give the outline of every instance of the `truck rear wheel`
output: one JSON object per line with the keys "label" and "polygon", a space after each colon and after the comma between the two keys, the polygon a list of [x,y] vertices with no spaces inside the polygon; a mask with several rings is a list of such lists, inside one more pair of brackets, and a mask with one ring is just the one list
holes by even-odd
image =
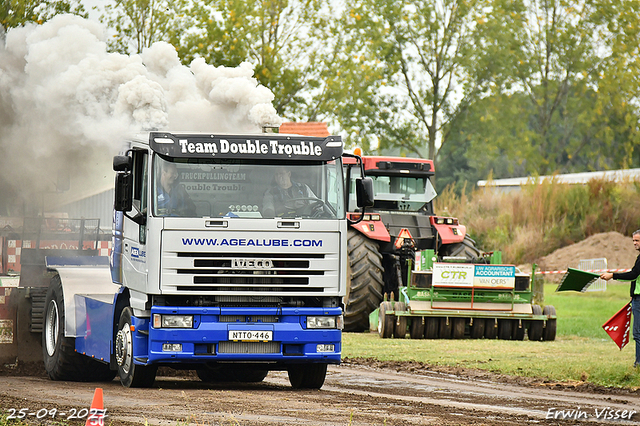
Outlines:
{"label": "truck rear wheel", "polygon": [[383,299],[384,280],[383,275],[382,256],[379,252],[377,243],[369,239],[358,231],[348,229],[348,249],[349,275],[347,279],[348,290],[345,297],[344,330],[349,332],[369,330],[369,314],[375,310]]}
{"label": "truck rear wheel", "polygon": [[55,275],[51,282],[46,294],[42,340],[43,356],[45,369],[52,380],[79,381],[83,382],[92,381],[112,381],[117,372],[110,370],[109,365],[80,354],[75,351],[75,338],[64,337],[65,309],[62,286],[59,276]]}
{"label": "truck rear wheel", "polygon": [[440,248],[440,254],[443,256],[449,256],[464,257],[468,259],[475,259],[479,257],[482,253],[476,246],[476,242],[467,235],[465,235],[463,241],[459,243],[444,245]]}
{"label": "truck rear wheel", "polygon": [[115,355],[118,366],[118,372],[122,385],[126,387],[143,388],[152,386],[155,380],[157,369],[155,365],[149,366],[139,365],[134,363],[133,354],[133,338],[131,329],[132,319],[132,311],[130,307],[125,307],[121,313],[115,343]]}
{"label": "truck rear wheel", "polygon": [[327,364],[307,364],[303,365],[294,365],[289,367],[288,371],[288,375],[291,386],[295,389],[319,389],[323,386],[326,376],[327,368]]}

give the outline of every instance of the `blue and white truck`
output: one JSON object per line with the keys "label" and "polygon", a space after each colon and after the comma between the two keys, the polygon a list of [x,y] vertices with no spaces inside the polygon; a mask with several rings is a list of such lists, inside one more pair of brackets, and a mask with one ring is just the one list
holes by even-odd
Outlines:
{"label": "blue and white truck", "polygon": [[[52,379],[86,381],[112,380],[117,374],[126,387],[151,387],[159,366],[195,370],[202,381],[262,381],[270,370],[286,370],[293,388],[320,388],[324,382],[328,364],[340,364],[343,297],[347,287],[347,242],[346,195],[342,164],[343,142],[339,136],[315,137],[269,133],[234,135],[149,132],[130,139],[122,153],[113,162],[116,175],[112,250],[110,256],[45,256],[48,285],[44,307],[42,342],[45,368]],[[265,195],[275,188],[275,173],[284,168],[301,191],[289,193],[292,199],[277,202],[279,209],[266,211]],[[166,170],[173,172],[173,194],[180,190],[182,206],[167,204],[163,190]],[[365,177],[355,184],[359,206],[372,206],[371,182]]]}

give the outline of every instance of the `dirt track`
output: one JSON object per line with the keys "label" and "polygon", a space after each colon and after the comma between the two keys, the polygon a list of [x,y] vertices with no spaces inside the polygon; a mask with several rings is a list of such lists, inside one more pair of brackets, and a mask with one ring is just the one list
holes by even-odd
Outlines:
{"label": "dirt track", "polygon": [[[362,365],[355,365],[355,361],[329,368],[325,386],[319,391],[292,391],[285,373],[271,372],[263,383],[249,385],[237,384],[208,385],[185,377],[159,377],[152,389],[126,389],[116,380],[108,384],[53,382],[41,375],[0,377],[0,407],[4,414],[10,414],[9,409],[27,408],[31,412],[56,407],[60,413],[89,408],[95,387],[104,388],[104,402],[109,416],[105,424],[114,426],[136,424],[165,425],[191,424],[208,425],[379,425],[512,425],[521,424],[566,425],[598,423],[640,425],[640,414],[631,415],[631,421],[619,419],[604,421],[595,417],[605,411],[605,416],[615,410],[640,411],[640,398],[636,392],[597,390],[585,392],[567,388],[559,389],[540,383],[516,384],[514,379],[496,378],[451,374],[426,370],[410,371],[405,366],[394,369],[361,360]],[[567,419],[552,419],[562,411],[574,413]],[[30,416],[30,423],[43,423],[34,417]],[[56,422],[65,419],[57,415]]]}

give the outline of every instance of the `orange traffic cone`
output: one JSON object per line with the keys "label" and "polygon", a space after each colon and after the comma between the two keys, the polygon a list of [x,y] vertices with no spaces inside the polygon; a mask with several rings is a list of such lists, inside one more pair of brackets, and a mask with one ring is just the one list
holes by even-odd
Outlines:
{"label": "orange traffic cone", "polygon": [[96,388],[94,394],[85,426],[104,426],[104,421],[105,413],[103,401],[103,388]]}

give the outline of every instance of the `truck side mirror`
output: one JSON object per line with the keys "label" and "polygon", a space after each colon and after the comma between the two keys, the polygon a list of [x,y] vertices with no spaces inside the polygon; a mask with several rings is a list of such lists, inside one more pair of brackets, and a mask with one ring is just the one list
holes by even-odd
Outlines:
{"label": "truck side mirror", "polygon": [[128,156],[114,156],[113,161],[113,170],[117,172],[131,171],[132,169],[132,157]]}
{"label": "truck side mirror", "polygon": [[128,212],[132,210],[133,181],[133,175],[130,173],[125,173],[121,172],[116,174],[115,184],[114,207],[116,211]]}
{"label": "truck side mirror", "polygon": [[373,207],[374,202],[373,180],[369,177],[356,178],[356,189],[357,203],[358,207]]}

